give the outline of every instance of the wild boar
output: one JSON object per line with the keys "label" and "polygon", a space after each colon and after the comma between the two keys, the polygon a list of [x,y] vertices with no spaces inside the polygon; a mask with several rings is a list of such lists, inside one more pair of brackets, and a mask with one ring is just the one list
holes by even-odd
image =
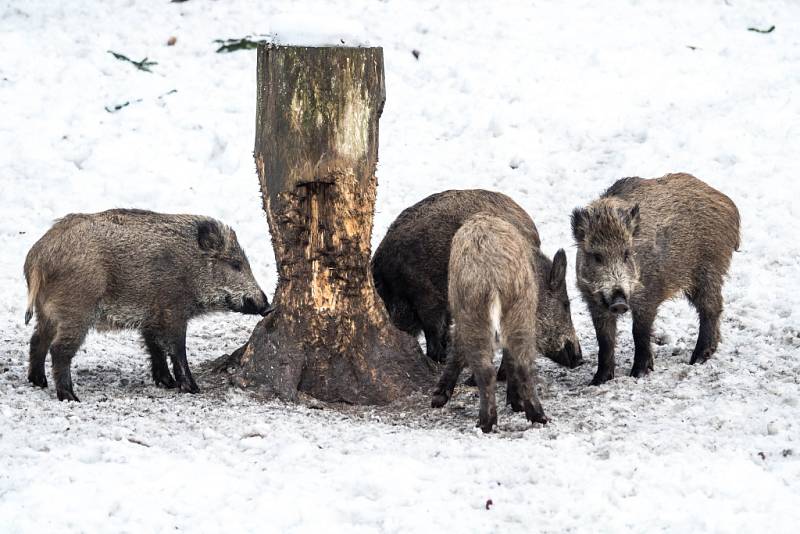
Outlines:
{"label": "wild boar", "polygon": [[[33,246],[26,257],[24,271],[28,287],[28,307],[25,318],[26,325],[35,311],[37,320],[31,341],[28,380],[40,387],[46,387],[45,358],[49,348],[58,400],[78,400],[73,390],[70,362],[90,329],[140,329],[151,357],[152,375],[157,385],[193,393],[199,391],[186,360],[186,332],[188,320],[206,312],[228,310],[263,315],[269,311],[268,299],[254,278],[248,261],[232,229],[213,218],[194,215],[169,215],[140,210],[116,209],[94,214],[70,214],[59,220]],[[167,366],[167,356],[172,360],[174,380]]]}
{"label": "wild boar", "polygon": [[591,383],[596,386],[614,377],[614,354],[617,317],[631,309],[633,318],[634,361],[630,376],[639,377],[653,369],[653,356],[650,344],[652,326],[658,307],[664,301],[682,293],[693,304],[699,314],[699,336],[689,363],[705,362],[715,351],[720,340],[719,321],[723,307],[722,286],[734,251],[738,250],[740,217],[736,206],[728,197],[689,174],[669,174],[657,179],[627,178],[619,180],[587,207],[575,209],[572,214],[572,230],[577,246],[576,270],[578,286],[591,314],[599,344],[598,369]]}
{"label": "wild boar", "polygon": [[541,251],[539,234],[530,216],[508,196],[501,193],[483,190],[448,190],[430,196],[403,211],[391,225],[375,253],[371,263],[375,285],[394,324],[400,329],[416,336],[421,331],[425,333],[427,355],[439,363],[446,359],[449,318],[448,311],[448,266],[451,255],[451,243],[454,235],[468,218],[480,212],[487,212],[512,224],[529,244],[534,262],[533,270],[538,289],[537,348],[543,355],[564,366],[575,367],[582,362],[581,348],[572,323],[569,299],[565,282],[566,256],[563,250],[559,250],[552,261]]}
{"label": "wild boar", "polygon": [[478,427],[489,433],[497,421],[495,393],[496,379],[492,360],[496,341],[504,351],[503,365],[506,369],[508,384],[508,402],[516,412],[524,410],[530,422],[546,423],[547,419],[535,390],[535,370],[538,291],[537,276],[531,243],[512,224],[490,214],[480,213],[471,217],[459,228],[452,240],[448,276],[448,300],[453,322],[446,368],[434,392],[431,406],[442,407],[450,397],[465,362],[473,372],[480,392],[480,411]]}

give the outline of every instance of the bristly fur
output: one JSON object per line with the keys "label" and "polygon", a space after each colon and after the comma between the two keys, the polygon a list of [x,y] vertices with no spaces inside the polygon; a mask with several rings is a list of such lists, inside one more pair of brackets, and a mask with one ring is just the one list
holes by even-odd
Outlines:
{"label": "bristly fur", "polygon": [[619,180],[609,187],[605,192],[601,194],[601,198],[605,198],[613,196],[622,196],[634,190],[639,186],[643,179],[639,177],[627,177]]}
{"label": "bristly fur", "polygon": [[[94,214],[70,214],[59,220],[33,245],[26,258],[24,270],[28,288],[28,306],[25,316],[26,325],[35,313],[38,318],[30,346],[29,380],[38,386],[46,387],[44,364],[47,351],[51,351],[58,399],[76,400],[70,374],[70,362],[89,329],[135,328],[141,331],[151,356],[153,377],[157,384],[192,392],[198,390],[186,363],[185,348],[186,323],[192,317],[211,311],[229,309],[246,313],[264,313],[270,304],[253,277],[249,264],[232,229],[220,222],[204,216],[162,214],[141,210],[116,209]],[[167,358],[173,361],[174,380],[167,366]]]}
{"label": "bristly fur", "polygon": [[721,289],[734,250],[739,249],[739,211],[729,198],[691,175],[678,173],[655,179],[627,178],[620,180],[607,189],[600,198],[584,208],[576,208],[572,215],[572,231],[578,247],[576,262],[578,286],[591,312],[600,347],[598,371],[592,383],[599,384],[614,376],[614,348],[616,332],[616,317],[609,312],[609,302],[622,294],[633,313],[635,354],[632,376],[643,376],[653,367],[649,336],[658,306],[665,300],[677,295],[685,295],[697,309],[700,319],[700,333],[690,363],[705,361],[716,349],[719,339],[719,317],[723,307]]}
{"label": "bristly fur", "polygon": [[449,397],[465,363],[471,368],[481,392],[480,425],[484,432],[489,432],[497,420],[495,393],[495,373],[492,361],[497,333],[504,353],[503,363],[506,367],[509,386],[509,402],[515,410],[524,410],[531,422],[547,422],[535,390],[536,322],[538,299],[537,275],[531,245],[512,224],[490,214],[481,213],[471,216],[453,236],[448,273],[448,301],[453,320],[452,341],[445,370],[434,393],[433,406],[442,406]]}
{"label": "bristly fur", "polygon": [[480,212],[491,214],[513,225],[528,242],[534,253],[534,261],[540,300],[537,321],[539,349],[548,357],[562,365],[573,366],[581,363],[581,352],[569,310],[566,284],[552,283],[552,271],[561,272],[561,262],[557,265],[542,251],[538,232],[532,219],[513,199],[501,193],[483,190],[450,190],[434,194],[404,210],[390,226],[385,237],[375,251],[371,264],[375,285],[395,326],[414,335],[422,331],[425,335],[428,356],[437,361],[445,361],[448,336],[447,272],[453,236],[467,219]]}
{"label": "bristly fur", "polygon": [[602,247],[604,243],[612,243],[622,241],[633,235],[637,231],[639,210],[638,205],[629,206],[622,206],[619,202],[601,200],[591,204],[588,208],[577,208],[573,211],[572,222],[573,234],[577,241],[589,249],[597,247]]}

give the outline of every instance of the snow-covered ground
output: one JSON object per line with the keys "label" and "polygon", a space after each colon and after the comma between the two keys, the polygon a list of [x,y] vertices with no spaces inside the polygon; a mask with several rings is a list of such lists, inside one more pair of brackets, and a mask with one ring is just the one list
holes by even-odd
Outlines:
{"label": "snow-covered ground", "polygon": [[[0,486],[0,532],[158,532],[165,531],[368,532],[621,532],[796,532],[800,517],[800,241],[797,237],[800,191],[800,4],[791,0],[495,2],[261,2],[254,0],[166,2],[13,0],[0,3]],[[656,370],[643,380],[626,377],[633,355],[629,320],[619,325],[618,378],[601,387],[589,387],[597,348],[585,306],[575,301],[574,318],[589,364],[572,372],[541,362],[542,400],[552,423],[535,429],[503,408],[497,433],[483,435],[475,429],[477,398],[466,386],[441,412],[423,409],[426,399],[414,399],[409,409],[339,409],[265,403],[234,390],[181,395],[152,386],[144,350],[135,333],[91,334],[72,366],[80,403],[58,403],[52,390],[38,390],[26,382],[27,342],[33,328],[24,326],[25,288],[21,267],[28,249],[59,215],[128,206],[214,215],[234,226],[265,291],[275,287],[276,274],[252,160],[255,106],[255,50],[217,54],[214,40],[271,32],[270,20],[298,20],[326,28],[331,15],[351,18],[365,40],[385,47],[387,96],[382,124],[374,245],[401,209],[442,188],[484,187],[509,193],[534,216],[548,254],[571,245],[568,214],[621,176],[691,172],[727,193],[741,210],[743,234],[725,289],[724,339],[717,356],[704,366],[687,366],[697,329],[694,311],[681,300],[663,306],[657,322]],[[247,338],[256,318],[226,314],[199,319],[190,326],[189,359],[194,366],[237,348]],[[148,74],[114,58],[106,50],[158,62]],[[776,25],[772,34],[747,31]]]}

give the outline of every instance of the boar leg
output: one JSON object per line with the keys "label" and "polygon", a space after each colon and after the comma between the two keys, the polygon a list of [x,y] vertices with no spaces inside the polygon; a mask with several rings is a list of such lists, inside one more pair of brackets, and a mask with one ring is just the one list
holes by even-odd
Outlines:
{"label": "boar leg", "polygon": [[432,408],[441,408],[448,402],[451,397],[459,376],[464,366],[464,360],[461,354],[456,352],[451,345],[449,356],[444,370],[433,392],[431,404]]}
{"label": "boar leg", "polygon": [[426,341],[426,353],[428,357],[437,362],[444,362],[447,356],[447,331],[446,318],[437,313],[431,312],[422,316],[421,320]]}
{"label": "boar leg", "polygon": [[493,426],[497,424],[496,393],[496,377],[495,370],[490,358],[474,358],[479,361],[473,361],[473,368],[480,395],[480,405],[478,425],[484,433],[491,432]]}
{"label": "boar leg", "polygon": [[507,367],[506,360],[508,353],[507,349],[503,349],[502,354],[501,363],[497,371],[496,379],[499,382],[505,381],[507,378]]}
{"label": "boar leg", "polygon": [[444,361],[446,357],[446,344],[444,334],[439,330],[435,328],[424,328],[424,332],[426,340],[426,355],[433,360],[440,363]]}
{"label": "boar leg", "polygon": [[86,326],[76,327],[65,327],[60,323],[57,328],[57,334],[50,348],[52,362],[53,376],[58,400],[79,401],[73,390],[73,384],[71,376],[71,360],[83,341],[88,330]]}
{"label": "boar leg", "polygon": [[634,360],[630,376],[638,378],[647,375],[650,371],[654,369],[654,362],[650,340],[652,328],[656,313],[648,307],[641,309],[635,307],[633,311],[633,338],[635,349]]}
{"label": "boar leg", "polygon": [[598,309],[592,309],[591,313],[599,347],[598,354],[598,369],[590,385],[599,385],[604,383],[609,380],[614,378],[615,362],[614,353],[616,338],[617,322],[615,317]]}
{"label": "boar leg", "polygon": [[46,388],[47,384],[45,369],[45,361],[47,353],[55,334],[55,330],[50,322],[41,314],[37,312],[37,320],[34,332],[31,338],[30,343],[28,378],[30,382],[39,387]]}
{"label": "boar leg", "polygon": [[491,432],[492,428],[497,422],[496,393],[496,372],[492,361],[494,332],[488,325],[470,324],[465,327],[470,331],[457,331],[452,340],[454,351],[464,356],[475,377],[479,390],[480,404],[478,425],[484,433]]}
{"label": "boar leg", "polygon": [[515,383],[518,397],[527,419],[532,423],[536,422],[544,424],[548,421],[536,392],[534,360],[536,353],[532,339],[519,336],[512,336],[508,339],[510,355],[508,362],[508,384]]}
{"label": "boar leg", "polygon": [[[502,351],[502,356],[501,365],[498,371],[496,379],[500,381],[504,379],[507,381],[507,388],[506,403],[511,407],[513,412],[520,412],[525,409],[520,398],[518,377],[513,364],[511,354],[505,347]],[[501,380],[501,371],[503,377]]]}
{"label": "boar leg", "polygon": [[[505,357],[506,359],[507,351],[503,348],[503,356],[501,359],[501,363],[497,371],[496,380],[500,382],[506,381],[507,377],[506,362]],[[473,387],[477,385],[474,375],[471,375],[465,380],[464,385]]]}
{"label": "boar leg", "polygon": [[176,383],[169,370],[167,363],[167,356],[158,341],[157,336],[153,331],[144,330],[143,333],[145,344],[151,357],[151,364],[152,376],[155,384],[170,389],[176,387]]}
{"label": "boar leg", "polygon": [[705,363],[716,350],[720,337],[719,326],[722,309],[721,283],[717,282],[716,284],[705,282],[701,287],[708,290],[701,289],[690,300],[698,311],[699,321],[699,330],[696,346],[691,357],[690,364]]}
{"label": "boar leg", "polygon": [[178,388],[181,392],[198,393],[199,389],[193,378],[187,362],[185,341],[186,339],[186,324],[160,333],[157,337],[157,342],[170,357],[172,364],[174,377]]}

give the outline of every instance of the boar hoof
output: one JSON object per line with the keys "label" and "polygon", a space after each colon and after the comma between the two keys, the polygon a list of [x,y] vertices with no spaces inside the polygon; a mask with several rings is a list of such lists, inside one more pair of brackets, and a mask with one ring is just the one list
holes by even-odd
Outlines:
{"label": "boar hoof", "polygon": [[167,375],[160,377],[154,377],[155,384],[158,386],[163,387],[167,389],[173,389],[177,387],[177,383],[176,382],[171,375]]}
{"label": "boar hoof", "polygon": [[633,367],[630,373],[630,376],[636,378],[640,378],[645,376],[649,374],[652,368],[646,366],[644,367]]}
{"label": "boar hoof", "polygon": [[603,384],[609,380],[614,378],[614,370],[598,370],[590,383],[590,385],[594,386],[598,386]]}
{"label": "boar hoof", "polygon": [[61,388],[57,390],[57,397],[60,402],[65,400],[70,401],[80,402],[78,398],[74,393],[71,388],[67,389],[68,388]]}
{"label": "boar hoof", "polygon": [[28,380],[33,384],[41,388],[47,388],[48,385],[46,377],[43,373],[28,373]]}
{"label": "boar hoof", "polygon": [[692,356],[690,360],[690,365],[693,365],[697,363],[703,364],[707,362],[713,354],[713,350],[709,349],[707,349],[700,351],[695,351]]}
{"label": "boar hoof", "polygon": [[497,414],[495,409],[490,414],[484,415],[482,414],[477,425],[476,426],[480,427],[483,433],[490,433],[495,425],[497,424]]}
{"label": "boar hoof", "polygon": [[525,404],[525,408],[526,418],[532,423],[537,423],[546,424],[549,420],[545,414],[541,406],[537,407],[527,400],[524,404]]}
{"label": "boar hoof", "polygon": [[432,395],[431,406],[433,408],[441,408],[449,401],[449,396],[445,393],[434,393],[433,397]]}
{"label": "boar hoof", "polygon": [[190,393],[194,394],[199,392],[199,388],[196,384],[193,379],[181,382],[178,385],[179,391],[183,393]]}

